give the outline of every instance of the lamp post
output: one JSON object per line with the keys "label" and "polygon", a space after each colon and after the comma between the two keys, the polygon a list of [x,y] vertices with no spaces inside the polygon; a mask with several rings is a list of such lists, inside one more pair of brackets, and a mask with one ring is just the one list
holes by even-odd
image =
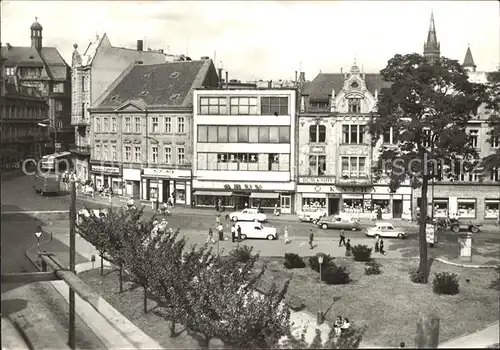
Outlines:
{"label": "lamp post", "polygon": [[317,322],[318,326],[324,322],[324,318],[323,313],[321,309],[321,298],[322,270],[322,266],[324,259],[323,255],[322,254],[318,255],[319,271],[319,292],[318,307]]}
{"label": "lamp post", "polygon": [[[54,151],[56,154],[57,150],[56,146],[57,144],[57,128],[54,126],[50,124],[50,120],[48,119],[46,119],[36,124],[39,126],[44,127],[45,127],[49,129],[52,128],[54,131]],[[46,123],[49,122],[49,124]]]}
{"label": "lamp post", "polygon": [[40,263],[40,239],[42,235],[43,232],[41,227],[39,225],[36,230],[35,235],[37,239],[37,254],[38,260]]}
{"label": "lamp post", "polygon": [[160,141],[155,138],[150,136],[146,136],[147,139],[152,140],[158,145],[158,152],[156,162],[156,210],[160,209],[159,208],[159,149]]}

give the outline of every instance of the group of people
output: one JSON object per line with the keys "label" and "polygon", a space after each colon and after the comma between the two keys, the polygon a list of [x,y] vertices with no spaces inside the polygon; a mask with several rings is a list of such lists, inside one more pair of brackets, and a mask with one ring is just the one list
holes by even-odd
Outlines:
{"label": "group of people", "polygon": [[[240,225],[233,224],[231,228],[231,239],[233,243],[236,241],[241,242],[242,230]],[[221,215],[219,214],[217,215],[216,216],[216,225],[215,229],[217,230],[218,234],[218,241],[224,241],[224,227],[221,221]],[[216,240],[214,238],[214,230],[213,228],[209,228],[206,243],[207,243],[211,242],[212,244],[216,244]]]}
{"label": "group of people", "polygon": [[[340,233],[340,237],[338,246],[340,247],[345,246],[346,251],[345,252],[345,256],[351,256],[352,254],[351,248],[352,249],[351,243],[349,238],[346,242],[345,233],[343,229],[342,229]],[[384,242],[383,238],[377,236],[375,242],[375,247],[374,251],[383,255],[387,254],[386,253],[384,249]]]}
{"label": "group of people", "polygon": [[350,330],[351,324],[347,317],[343,318],[339,315],[336,320],[333,328],[335,336],[339,337],[341,335],[346,333],[349,328]]}

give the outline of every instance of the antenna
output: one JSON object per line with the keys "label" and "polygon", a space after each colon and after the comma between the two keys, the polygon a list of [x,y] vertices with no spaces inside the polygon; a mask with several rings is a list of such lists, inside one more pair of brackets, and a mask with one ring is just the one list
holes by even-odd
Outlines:
{"label": "antenna", "polygon": [[189,56],[189,42],[190,34],[188,33],[186,40],[186,56]]}
{"label": "antenna", "polygon": [[299,72],[302,72],[302,61],[300,61],[299,70]]}
{"label": "antenna", "polygon": [[214,50],[213,62],[217,65],[216,69],[217,67],[218,69],[218,65],[216,59],[216,50]]}

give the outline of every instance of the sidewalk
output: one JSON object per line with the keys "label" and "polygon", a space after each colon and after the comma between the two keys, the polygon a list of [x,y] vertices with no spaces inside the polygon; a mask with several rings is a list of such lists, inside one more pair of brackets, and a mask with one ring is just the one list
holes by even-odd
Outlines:
{"label": "sidewalk", "polygon": [[493,345],[497,344],[497,348],[500,341],[500,323],[497,322],[484,329],[474,333],[466,335],[443,343],[439,345],[439,348],[487,348]]}

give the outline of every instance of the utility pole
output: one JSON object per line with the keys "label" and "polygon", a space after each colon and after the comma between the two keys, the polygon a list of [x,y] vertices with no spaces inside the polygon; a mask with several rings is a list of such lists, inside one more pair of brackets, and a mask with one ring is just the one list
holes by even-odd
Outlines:
{"label": "utility pole", "polygon": [[[70,218],[69,216],[70,224],[70,245],[69,249],[70,267],[70,271],[76,274],[75,267],[76,250],[75,243],[76,234],[75,230],[76,214],[76,185],[74,179],[71,182],[71,195]],[[69,286],[69,339],[68,344],[71,349],[74,350],[76,349],[75,326],[76,328],[75,319],[75,292],[71,286]]]}

